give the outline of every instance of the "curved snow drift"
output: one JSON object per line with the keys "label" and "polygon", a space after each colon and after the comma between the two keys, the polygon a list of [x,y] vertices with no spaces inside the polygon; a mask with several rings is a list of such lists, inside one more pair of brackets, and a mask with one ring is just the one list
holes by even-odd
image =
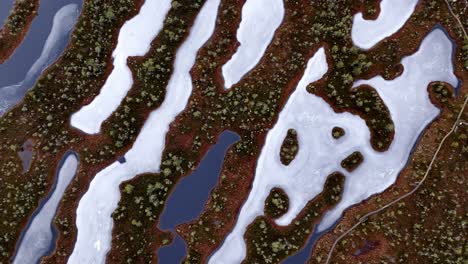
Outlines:
{"label": "curved snow drift", "polygon": [[241,80],[244,75],[255,67],[262,57],[273,38],[275,32],[282,22],[284,15],[284,9],[283,0],[247,0],[242,9],[242,19],[237,32],[237,38],[240,44],[236,52],[228,62],[222,66],[222,72],[225,82],[225,89],[228,89]]}
{"label": "curved snow drift", "polygon": [[116,208],[120,199],[119,185],[124,181],[128,180],[139,174],[146,173],[157,173],[160,169],[161,158],[165,143],[165,137],[171,123],[185,108],[192,91],[192,80],[189,72],[195,62],[197,52],[213,33],[215,25],[220,0],[207,0],[198,15],[187,39],[179,49],[176,56],[173,74],[168,84],[166,98],[160,107],[152,112],[142,129],[133,146],[125,155],[126,163],[115,162],[97,174],[91,182],[88,190],[81,199],[78,206],[76,223],[78,231],[77,240],[72,254],[69,259],[68,263],[104,263],[106,255],[110,248],[113,222],[111,215]]}
{"label": "curved snow drift", "polygon": [[[384,190],[394,183],[399,173],[406,164],[412,148],[423,130],[438,114],[439,110],[430,102],[427,91],[428,84],[433,81],[444,81],[456,87],[457,80],[453,73],[452,56],[452,44],[442,30],[436,29],[423,40],[419,50],[414,54],[401,60],[405,70],[402,75],[391,81],[386,81],[380,76],[367,81],[358,81],[354,85],[367,84],[375,87],[390,111],[395,127],[395,138],[388,151],[382,153],[374,151],[370,143],[370,132],[364,121],[359,117],[346,112],[338,114],[322,99],[305,91],[307,84],[321,78],[327,69],[326,59],[324,49],[320,49],[308,63],[307,68],[295,91],[291,96],[279,116],[277,124],[269,131],[258,161],[255,177],[251,191],[239,214],[237,222],[232,232],[228,235],[220,249],[211,258],[208,263],[240,263],[245,257],[246,247],[243,237],[247,227],[256,217],[264,214],[264,201],[273,187],[282,188],[288,195],[290,204],[288,212],[275,221],[280,225],[289,225],[309,201],[321,192],[327,176],[336,170],[347,176],[342,199],[338,205],[326,214],[317,231],[321,232],[333,224],[346,208]],[[294,128],[298,133],[299,151],[295,159],[287,167],[281,163],[279,155],[282,141],[289,128]],[[341,168],[340,162],[354,151],[360,151],[364,157],[363,163],[351,173]],[[334,126],[342,127],[346,132],[345,136],[337,140],[333,139],[331,131]]]}
{"label": "curved snow drift", "polygon": [[118,107],[132,86],[133,82],[132,74],[127,65],[127,61],[128,57],[145,55],[149,50],[152,41],[162,29],[164,20],[171,6],[171,0],[146,0],[137,15],[125,23],[119,32],[118,43],[113,53],[113,59],[114,68],[106,81],[99,94],[91,103],[83,107],[71,116],[71,125],[89,134],[96,134],[100,132],[100,128],[102,124]]}
{"label": "curved snow drift", "polygon": [[376,20],[364,20],[362,13],[358,13],[354,16],[351,34],[353,43],[358,47],[364,49],[369,49],[385,38],[397,32],[406,22],[414,11],[418,0],[383,0],[380,4],[380,14]]}

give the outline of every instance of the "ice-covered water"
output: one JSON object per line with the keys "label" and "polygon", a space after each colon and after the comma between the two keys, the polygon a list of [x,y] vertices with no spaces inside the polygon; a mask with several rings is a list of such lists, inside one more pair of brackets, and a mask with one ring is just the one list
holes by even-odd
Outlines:
{"label": "ice-covered water", "polygon": [[[40,33],[46,34],[47,28],[37,30],[34,24],[30,31],[35,31],[33,35],[29,34],[21,45],[10,59],[0,66],[0,83],[5,84],[9,81],[14,80],[18,77],[24,78],[18,83],[11,85],[0,87],[0,116],[4,114],[7,110],[22,100],[27,91],[33,86],[43,71],[57,59],[65,48],[68,43],[72,29],[73,29],[79,15],[81,7],[77,3],[72,3],[64,6],[58,10],[53,18],[53,22],[52,27],[41,51],[40,41],[34,37]],[[29,67],[28,62],[34,57],[35,52],[40,52],[39,56],[26,72],[24,77],[23,67]],[[49,13],[45,12],[44,17]]]}
{"label": "ice-covered water", "polygon": [[55,244],[54,238],[55,236],[54,231],[52,228],[52,221],[60,201],[67,187],[75,175],[78,167],[78,159],[75,153],[70,152],[64,155],[56,174],[56,182],[50,194],[36,211],[33,215],[31,220],[21,237],[19,241],[19,247],[13,261],[14,264],[39,263],[40,258],[51,252]]}
{"label": "ice-covered water", "polygon": [[[305,91],[307,84],[319,79],[327,71],[326,55],[322,47],[308,63],[307,68],[295,91],[291,96],[279,116],[278,122],[269,132],[257,164],[256,173],[252,189],[239,214],[237,222],[232,232],[228,235],[220,249],[211,258],[209,263],[240,263],[245,256],[246,247],[243,237],[247,227],[256,217],[263,214],[265,200],[272,188],[277,187],[282,188],[288,195],[290,204],[288,212],[275,221],[280,225],[289,225],[308,202],[321,192],[327,176],[334,171],[339,171],[346,176],[344,192],[340,203],[325,215],[317,229],[318,233],[331,226],[341,215],[346,208],[384,190],[394,183],[399,173],[406,164],[413,146],[424,129],[438,114],[439,110],[429,100],[427,89],[428,84],[433,81],[444,81],[456,87],[458,81],[453,73],[452,56],[452,43],[441,29],[435,28],[424,40],[416,53],[403,59],[404,73],[396,79],[388,81],[379,76],[367,81],[357,81],[354,85],[369,84],[375,88],[386,104],[394,121],[395,131],[394,141],[387,152],[376,152],[370,144],[370,132],[364,121],[360,117],[347,113],[337,113],[322,99]],[[295,159],[287,167],[281,163],[279,155],[282,142],[289,128],[293,128],[298,132],[299,151]],[[355,151],[360,151],[364,157],[363,163],[350,174],[341,167],[339,162]],[[345,136],[337,140],[332,138],[331,131],[334,126],[342,127],[346,132]]]}

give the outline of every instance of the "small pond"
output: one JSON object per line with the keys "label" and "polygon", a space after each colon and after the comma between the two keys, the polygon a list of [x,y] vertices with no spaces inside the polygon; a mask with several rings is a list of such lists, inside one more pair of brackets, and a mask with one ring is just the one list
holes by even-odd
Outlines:
{"label": "small pond", "polygon": [[[223,164],[225,156],[230,146],[240,139],[239,135],[231,131],[224,131],[219,137],[216,145],[212,146],[204,157],[196,170],[191,174],[185,177],[178,183],[166,202],[166,205],[160,217],[159,228],[163,230],[174,230],[176,226],[194,220],[199,216],[208,200],[211,191],[215,186],[218,181]],[[182,238],[176,235],[174,241],[168,246],[162,248],[158,251],[158,255],[160,263],[180,263],[180,261],[186,254],[186,245]]]}
{"label": "small pond", "polygon": [[0,27],[3,27],[4,23],[10,12],[13,6],[14,0],[4,0],[0,1]]}

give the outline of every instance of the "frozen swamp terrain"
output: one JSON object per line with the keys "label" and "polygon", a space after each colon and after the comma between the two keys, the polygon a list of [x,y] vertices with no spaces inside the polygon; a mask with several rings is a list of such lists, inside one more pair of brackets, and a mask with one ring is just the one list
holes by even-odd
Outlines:
{"label": "frozen swamp terrain", "polygon": [[171,0],[149,0],[145,1],[138,14],[134,17],[126,22],[120,30],[117,45],[113,53],[113,69],[101,90],[99,95],[89,104],[84,106],[71,117],[71,125],[89,134],[96,134],[100,132],[101,125],[118,107],[133,84],[132,74],[127,64],[127,58],[134,56],[143,56],[149,51],[152,40],[154,39],[162,28],[164,20],[171,6]]}
{"label": "frozen swamp terrain", "polygon": [[[359,89],[360,84],[374,87],[388,108],[394,123],[395,137],[389,149],[384,152],[375,152],[370,143],[370,132],[363,119],[350,113],[337,113],[323,99],[306,91],[307,85],[321,79],[329,69],[325,47],[321,48],[309,59],[305,72],[280,113],[276,124],[268,133],[259,157],[251,190],[237,217],[236,225],[208,261],[213,264],[241,263],[246,255],[245,232],[256,217],[264,214],[265,200],[273,188],[282,188],[289,197],[289,210],[275,221],[280,226],[290,225],[308,202],[320,193],[328,175],[337,171],[347,176],[341,201],[326,213],[314,232],[320,234],[336,223],[346,209],[386,189],[395,182],[401,170],[406,166],[412,150],[424,129],[438,116],[439,110],[430,102],[427,90],[428,84],[434,81],[443,81],[455,87],[458,81],[452,71],[453,44],[442,28],[435,28],[422,41],[417,52],[402,59],[403,73],[393,80],[385,80],[380,76],[367,80],[356,80],[352,89]],[[132,147],[123,157],[97,173],[79,202],[76,213],[77,239],[68,263],[104,263],[111,247],[113,222],[112,215],[120,199],[119,184],[143,173],[158,173],[170,125],[186,107],[192,91],[192,79],[190,73],[199,50],[213,34],[221,0],[206,0],[192,27],[186,40],[177,51],[173,70],[162,105],[150,114]],[[145,55],[161,30],[171,6],[171,0],[145,0],[137,15],[127,21],[120,30],[112,56],[113,69],[99,93],[90,103],[71,115],[70,125],[86,134],[97,134],[101,132],[101,125],[118,107],[133,85],[132,74],[127,63],[128,58]],[[81,0],[61,0],[47,13],[49,26],[43,28],[42,42],[35,37],[26,38],[24,44],[39,43],[36,56],[25,55],[21,46],[17,49],[18,63],[13,57],[0,67],[0,73],[10,77],[13,68],[19,80],[0,85],[0,115],[19,102],[48,66],[58,59],[67,45],[81,9]],[[284,0],[246,0],[242,8],[241,20],[236,35],[239,46],[232,56],[220,69],[226,91],[234,86],[259,64],[285,16]],[[62,196],[77,172],[79,161],[76,152],[67,152],[58,166],[53,187],[30,218],[17,243],[12,263],[38,263],[41,257],[50,253],[55,247],[56,231],[53,225],[53,219]],[[218,179],[226,151],[237,138],[238,134],[233,133],[229,142],[219,142],[219,154],[201,163],[199,169],[203,172],[205,165],[211,170],[216,165],[217,171],[210,171],[209,185],[204,186],[192,184],[189,177],[179,183],[167,202],[176,204],[163,210],[159,227],[174,232],[175,225],[193,220],[198,217]],[[418,4],[418,0],[381,0],[380,15],[374,20],[365,20],[361,12],[354,16],[351,35],[354,45],[365,50],[373,48],[386,38],[396,33],[408,20]],[[280,148],[289,128],[298,132],[299,150],[293,161],[286,167],[280,160]],[[341,161],[358,150],[365,159],[354,171],[348,172],[340,166]],[[185,242],[178,235],[172,249],[168,246],[160,253],[181,259],[186,252]],[[343,127],[346,136],[334,140],[331,132],[333,127]],[[189,203],[187,199],[192,199],[191,209],[181,214],[179,210]],[[190,195],[181,196],[195,186],[198,190]],[[16,68],[16,64],[24,66],[24,72]],[[24,57],[31,57],[27,66]]]}
{"label": "frozen swamp terrain", "polygon": [[19,247],[13,262],[14,264],[39,263],[40,258],[44,256],[54,248],[55,244],[54,238],[55,234],[52,228],[52,221],[60,201],[67,187],[75,175],[78,167],[78,157],[72,152],[65,154],[60,164],[56,174],[56,182],[51,193],[51,195],[45,198],[45,202],[37,209],[19,241]]}
{"label": "frozen swamp terrain", "polygon": [[378,18],[375,20],[364,20],[362,13],[355,14],[354,18],[351,35],[354,44],[363,49],[369,49],[385,38],[397,32],[406,22],[414,11],[414,10],[419,0],[382,0],[380,4],[380,12]]}
{"label": "frozen swamp terrain", "polygon": [[[247,227],[255,218],[264,213],[264,201],[273,187],[282,188],[288,196],[290,205],[288,212],[275,221],[280,225],[289,225],[308,202],[321,192],[327,176],[337,170],[346,176],[344,192],[340,203],[325,215],[318,228],[319,232],[331,226],[341,215],[346,208],[384,190],[394,183],[399,173],[407,163],[411,150],[424,128],[438,115],[439,111],[430,101],[427,90],[428,84],[433,81],[443,81],[457,87],[457,79],[453,73],[452,56],[452,43],[441,29],[434,29],[424,40],[416,53],[403,59],[404,73],[396,79],[387,82],[379,76],[372,79],[358,81],[353,85],[369,84],[375,88],[387,106],[394,121],[395,129],[395,139],[387,152],[377,152],[370,146],[370,133],[364,121],[360,117],[347,113],[338,114],[322,99],[306,92],[306,85],[320,79],[328,69],[324,48],[320,49],[309,61],[303,77],[281,112],[277,123],[268,133],[266,141],[257,164],[254,182],[249,197],[242,207],[236,225],[217,252],[210,258],[209,263],[240,263],[246,255],[246,247],[243,237]],[[282,142],[289,128],[293,128],[298,132],[299,151],[295,159],[287,167],[281,163],[279,155]],[[350,174],[340,166],[340,161],[355,151],[360,151],[364,157],[363,163]],[[331,131],[336,125],[346,130],[346,135],[338,140],[333,139]]]}
{"label": "frozen swamp terrain", "polygon": [[[81,7],[77,4],[73,3],[62,7],[57,11],[53,17],[52,28],[46,28],[42,25],[37,26],[34,24],[24,41],[13,56],[5,63],[0,65],[0,76],[3,77],[0,83],[3,83],[13,77],[17,77],[24,78],[19,83],[11,84],[0,88],[0,116],[13,106],[22,100],[27,91],[31,88],[45,69],[57,59],[65,48],[69,41],[71,32],[74,27],[80,12]],[[29,61],[35,57],[35,53],[39,53],[38,58],[32,61],[30,69],[25,69],[25,74],[17,65],[24,67],[28,65]],[[47,39],[42,47],[38,36],[42,34],[48,34]],[[52,15],[47,10],[43,10],[44,16]],[[38,20],[43,18],[41,16]]]}
{"label": "frozen swamp terrain", "polygon": [[[190,74],[190,70],[195,62],[197,52],[213,33],[220,0],[207,0],[198,15],[187,39],[178,50],[174,66],[174,72],[168,84],[166,97],[162,105],[151,113],[132,147],[125,155],[126,163],[115,162],[97,174],[92,181],[88,190],[81,199],[78,206],[76,223],[78,231],[77,240],[72,254],[67,263],[104,263],[107,253],[110,249],[112,227],[113,223],[111,215],[116,208],[120,199],[119,183],[128,180],[139,174],[152,172],[159,173],[162,153],[165,143],[165,138],[170,124],[181,111],[185,108],[192,90],[192,80]],[[166,7],[164,2],[156,2],[164,6],[159,8]],[[133,30],[140,30],[137,25]],[[148,157],[142,160],[141,156]],[[94,119],[87,121],[93,123]]]}
{"label": "frozen swamp terrain", "polygon": [[228,89],[241,80],[244,75],[255,67],[264,54],[273,37],[276,30],[280,25],[284,16],[284,7],[283,0],[247,0],[242,9],[242,19],[237,32],[237,39],[240,45],[235,53],[232,57],[222,68],[222,72],[225,83],[225,88]]}

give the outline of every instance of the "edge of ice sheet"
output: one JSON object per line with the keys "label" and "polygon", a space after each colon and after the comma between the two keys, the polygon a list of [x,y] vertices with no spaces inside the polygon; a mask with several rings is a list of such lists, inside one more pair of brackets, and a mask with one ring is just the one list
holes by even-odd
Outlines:
{"label": "edge of ice sheet", "polygon": [[[375,152],[370,144],[370,132],[364,121],[358,116],[347,113],[337,113],[322,99],[306,92],[305,87],[311,81],[308,77],[312,60],[318,56],[326,64],[326,59],[322,49],[309,61],[306,72],[280,114],[277,123],[268,133],[258,161],[252,189],[239,214],[235,227],[218,250],[210,259],[208,263],[241,263],[246,253],[244,235],[248,225],[258,216],[263,214],[265,200],[272,188],[277,187],[282,188],[288,196],[290,205],[288,212],[275,221],[278,225],[289,225],[308,202],[321,192],[327,176],[336,170],[347,176],[341,201],[325,215],[316,231],[321,232],[333,224],[346,208],[388,188],[395,180],[406,164],[413,146],[421,133],[440,111],[430,101],[427,90],[428,84],[433,81],[444,81],[456,87],[457,79],[453,73],[452,56],[453,45],[441,29],[435,29],[426,36],[417,52],[403,59],[404,73],[393,80],[385,81],[381,76],[365,81],[357,81],[354,86],[369,84],[375,88],[383,99],[389,110],[395,125],[395,139],[387,152]],[[279,155],[282,142],[289,128],[294,128],[297,132],[300,147],[296,158],[287,166],[282,165]],[[364,157],[364,162],[350,174],[340,167],[340,161],[355,151],[360,151]],[[334,126],[344,127],[346,135],[339,140],[334,140],[331,135],[331,131]],[[320,70],[320,66],[313,66]]]}
{"label": "edge of ice sheet", "polygon": [[[400,172],[406,165],[413,147],[417,142],[419,136],[424,130],[438,115],[440,110],[430,102],[427,88],[430,82],[437,81],[447,82],[455,88],[459,82],[453,71],[452,56],[453,44],[441,28],[435,28],[424,38],[417,52],[402,59],[404,70],[402,75],[393,80],[386,81],[380,75],[369,80],[359,80],[355,82],[354,87],[365,84],[369,85],[375,88],[385,103],[389,110],[395,126],[395,136],[391,146],[385,153],[373,153],[368,149],[363,149],[364,161],[347,179],[342,199],[338,205],[327,213],[318,227],[319,232],[331,226],[341,215],[345,209],[366,199],[372,195],[382,192],[394,183]],[[356,192],[356,189],[361,189],[361,192]],[[365,177],[365,183],[361,181]]]}
{"label": "edge of ice sheet", "polygon": [[195,62],[197,52],[213,33],[215,25],[220,0],[207,0],[198,15],[187,39],[178,50],[175,61],[174,72],[168,84],[166,98],[160,107],[152,112],[142,129],[133,146],[125,155],[126,163],[115,162],[97,174],[92,181],[88,190],[81,199],[78,206],[76,223],[78,231],[76,244],[68,263],[104,263],[106,255],[110,248],[113,223],[111,215],[117,206],[120,199],[120,193],[119,186],[121,182],[128,180],[139,174],[151,172],[159,172],[162,153],[165,145],[165,137],[171,123],[186,106],[192,90],[192,80],[189,72]]}
{"label": "edge of ice sheet", "polygon": [[117,45],[113,53],[113,62],[114,68],[99,93],[90,104],[84,106],[77,112],[71,116],[71,125],[76,128],[88,134],[95,134],[99,133],[102,124],[118,107],[132,86],[133,82],[132,74],[127,64],[128,57],[137,56],[143,56],[149,51],[152,41],[162,29],[164,20],[171,6],[171,0],[145,0],[138,14],[129,20],[125,22],[120,30]]}
{"label": "edge of ice sheet", "polygon": [[52,62],[51,53],[57,49],[57,41],[59,40],[73,29],[79,15],[80,7],[76,4],[68,4],[59,9],[54,16],[52,27],[39,57],[27,72],[24,80],[19,83],[12,85],[0,87],[0,117],[11,107],[18,103],[24,96],[25,92],[33,86],[38,77],[46,67],[48,67]]}
{"label": "edge of ice sheet", "polygon": [[[290,194],[294,191],[308,193],[300,188],[313,187],[296,176],[301,173],[301,169],[307,161],[309,154],[307,148],[300,147],[295,159],[287,166],[282,165],[278,154],[283,140],[289,128],[299,129],[293,124],[305,124],[306,119],[312,120],[317,117],[306,115],[296,115],[296,111],[303,107],[306,102],[305,98],[313,96],[306,91],[306,86],[310,83],[319,80],[328,71],[328,66],[324,48],[320,48],[308,62],[305,71],[294,92],[290,97],[282,111],[280,112],[277,124],[268,132],[264,146],[261,151],[256,170],[253,185],[248,197],[241,210],[235,226],[233,230],[227,237],[218,251],[213,254],[209,261],[210,264],[223,263],[223,264],[234,263],[240,263],[245,257],[246,247],[243,237],[247,227],[256,217],[263,214],[264,201],[272,188],[277,187],[283,188],[290,199],[290,209],[287,214],[289,214],[298,201]],[[299,145],[303,145],[305,139],[303,134],[298,133]],[[320,191],[322,183],[314,186]],[[300,189],[293,190],[295,187]],[[298,118],[303,120],[295,120]]]}
{"label": "edge of ice sheet", "polygon": [[74,177],[78,168],[79,163],[78,158],[74,152],[68,152],[63,158],[56,174],[56,183],[52,191],[52,193],[37,214],[33,214],[33,219],[28,225],[27,229],[20,240],[20,244],[13,262],[14,264],[31,263],[38,263],[41,257],[45,255],[48,251],[53,238],[52,221],[55,215],[59,203],[66,189],[71,181]]}
{"label": "edge of ice sheet", "polygon": [[225,83],[225,89],[229,89],[240,80],[248,72],[253,69],[263,56],[268,46],[272,40],[275,32],[280,25],[283,19],[285,13],[283,0],[247,0],[242,9],[242,18],[237,33],[237,38],[240,43],[240,45],[230,60],[222,66],[222,73]]}
{"label": "edge of ice sheet", "polygon": [[385,38],[397,32],[406,22],[414,11],[419,0],[383,0],[380,4],[380,14],[376,20],[365,20],[362,13],[358,13],[354,16],[351,34],[352,42],[358,47],[364,49],[369,49]]}

